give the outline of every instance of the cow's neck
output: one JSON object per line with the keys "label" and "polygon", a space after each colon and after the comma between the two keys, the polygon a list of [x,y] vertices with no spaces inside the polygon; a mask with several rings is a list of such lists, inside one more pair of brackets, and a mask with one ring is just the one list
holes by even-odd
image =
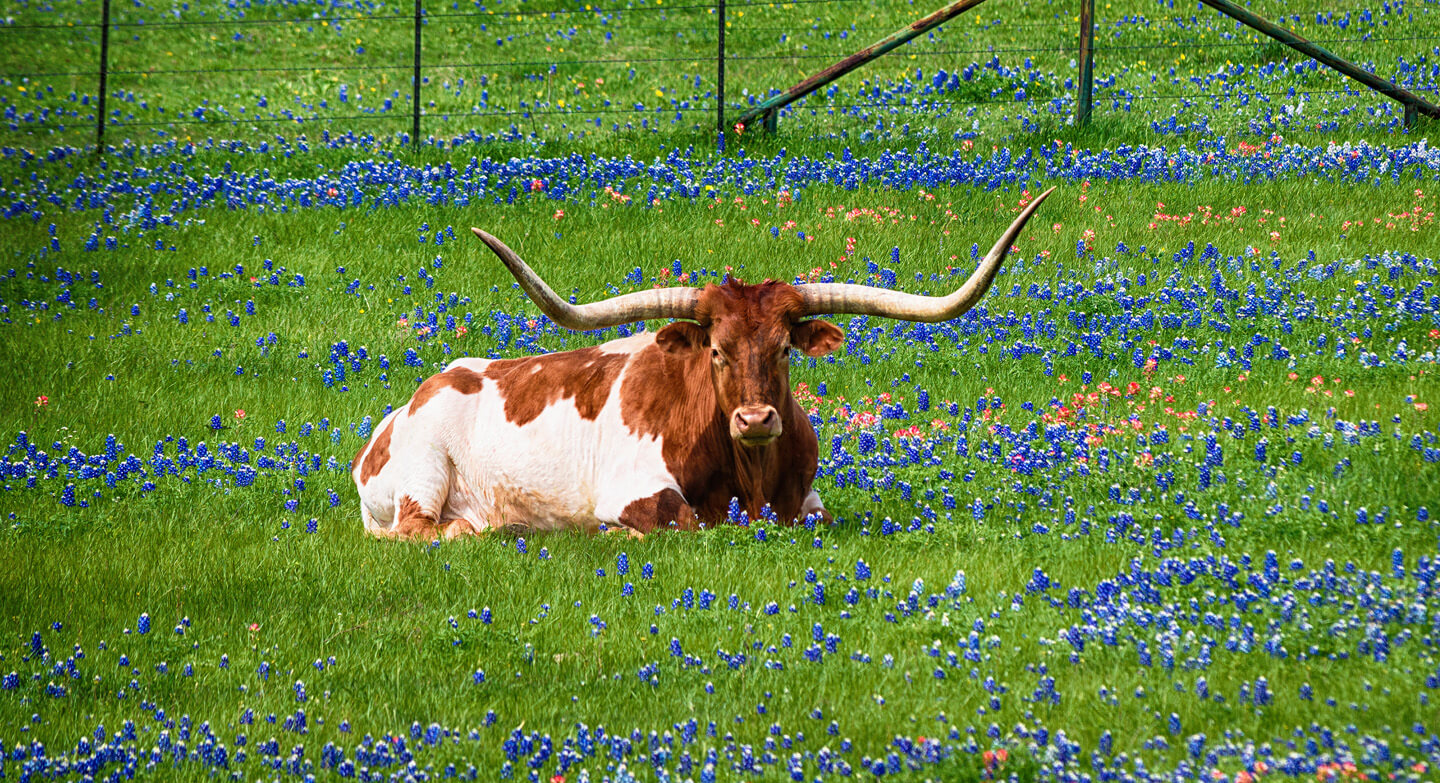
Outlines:
{"label": "cow's neck", "polygon": [[[686,360],[654,350],[651,356],[663,363],[666,371],[655,374],[650,384],[669,384],[672,397],[665,404],[665,413],[681,410],[713,412],[707,418],[668,415],[664,417],[667,458],[688,500],[704,516],[718,522],[723,520],[731,497],[738,498],[747,514],[755,519],[766,504],[778,505],[776,496],[780,477],[789,466],[783,464],[794,434],[787,432],[769,446],[754,448],[741,447],[730,436],[727,411],[721,413],[711,380],[708,355],[701,351]],[[782,416],[792,403],[787,399],[782,406]],[[787,418],[783,424],[788,429],[796,425]],[[783,515],[788,510],[776,507],[776,512]]]}
{"label": "cow's neck", "polygon": [[758,517],[762,508],[774,500],[770,496],[780,457],[783,437],[765,446],[751,447],[742,446],[729,436],[727,426],[726,437],[734,467],[734,480],[739,491],[738,495],[747,514],[752,518]]}

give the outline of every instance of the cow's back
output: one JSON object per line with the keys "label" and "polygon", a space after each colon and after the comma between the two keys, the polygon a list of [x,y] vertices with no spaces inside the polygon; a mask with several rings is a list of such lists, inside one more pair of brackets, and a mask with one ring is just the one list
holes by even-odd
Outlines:
{"label": "cow's back", "polygon": [[461,518],[476,530],[513,526],[542,529],[575,527],[588,528],[615,521],[634,492],[658,491],[669,481],[657,440],[634,435],[622,420],[620,392],[631,358],[655,342],[652,335],[643,333],[592,348],[505,360],[459,359],[420,385],[410,402],[388,415],[352,466],[368,528],[381,533],[394,523],[409,499],[440,522]]}

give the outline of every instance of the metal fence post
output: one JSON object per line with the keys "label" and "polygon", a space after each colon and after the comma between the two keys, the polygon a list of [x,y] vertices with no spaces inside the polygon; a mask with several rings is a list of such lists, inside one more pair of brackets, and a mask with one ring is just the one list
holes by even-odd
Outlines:
{"label": "metal fence post", "polygon": [[725,47],[726,6],[725,0],[718,0],[717,12],[718,16],[717,86],[717,131],[722,139],[726,131],[725,118]]}
{"label": "metal fence post", "polygon": [[412,135],[412,147],[418,147],[420,135],[421,97],[420,99],[422,39],[421,35],[422,13],[422,0],[414,0],[414,31],[412,91],[413,100]]}
{"label": "metal fence post", "polygon": [[104,151],[104,138],[106,118],[106,101],[108,70],[108,38],[110,23],[110,0],[102,0],[102,10],[97,114],[97,137],[96,153],[97,157],[102,156]]}
{"label": "metal fence post", "polygon": [[1092,112],[1093,90],[1093,31],[1094,0],[1081,0],[1079,42],[1079,81],[1077,93],[1076,125],[1082,127],[1088,125]]}

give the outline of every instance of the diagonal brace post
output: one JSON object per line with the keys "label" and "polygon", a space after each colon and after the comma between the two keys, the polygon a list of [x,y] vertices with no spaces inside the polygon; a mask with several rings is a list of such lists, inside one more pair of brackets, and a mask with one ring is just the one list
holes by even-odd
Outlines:
{"label": "diagonal brace post", "polygon": [[744,112],[737,122],[748,127],[755,118],[763,116],[765,129],[774,131],[775,118],[780,108],[814,91],[980,4],[983,0],[959,0],[862,49],[807,78],[780,94],[769,98]]}
{"label": "diagonal brace post", "polygon": [[1440,107],[1393,83],[1368,72],[1295,33],[1271,22],[1227,0],[1198,0],[1206,5],[1288,46],[1402,104],[1405,110],[1406,126],[1411,124],[1416,113],[1422,113],[1432,118],[1440,119]]}

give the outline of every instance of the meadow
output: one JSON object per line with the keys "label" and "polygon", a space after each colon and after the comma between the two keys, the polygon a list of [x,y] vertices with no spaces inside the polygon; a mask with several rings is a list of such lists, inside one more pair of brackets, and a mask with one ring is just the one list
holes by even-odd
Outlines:
{"label": "meadow", "polygon": [[[1131,0],[1098,4],[1095,119],[1071,125],[1077,4],[987,4],[785,112],[776,135],[714,127],[714,8],[675,2],[438,4],[427,13],[423,138],[409,139],[408,4],[214,1],[116,4],[107,154],[94,156],[95,0],[11,3],[0,34],[0,440],[0,779],[689,780],[1434,780],[1440,759],[1440,413],[1435,120],[1404,129],[1398,108],[1198,7]],[[584,346],[660,323],[574,334],[546,320],[467,229],[477,225],[508,242],[555,287],[583,301],[658,285],[701,285],[722,280],[850,281],[917,292],[949,292],[1030,197],[1054,185],[985,300],[962,318],[932,326],[841,315],[846,345],[826,358],[795,360],[791,377],[821,441],[817,488],[837,522],[817,527],[740,517],[715,530],[644,537],[497,534],[441,544],[381,542],[365,536],[348,465],[385,412],[457,356],[511,357]],[[934,9],[907,1],[730,5],[728,113]],[[1251,6],[1433,100],[1440,77],[1440,3],[1273,3]]]}

